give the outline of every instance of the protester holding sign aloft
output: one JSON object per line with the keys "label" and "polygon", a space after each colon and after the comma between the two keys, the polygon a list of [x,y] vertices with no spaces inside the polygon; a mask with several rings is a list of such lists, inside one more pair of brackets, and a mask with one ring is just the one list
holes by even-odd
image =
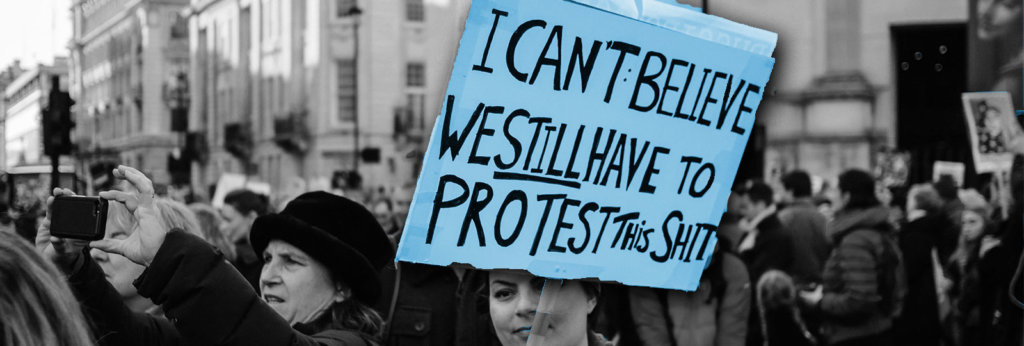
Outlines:
{"label": "protester holding sign aloft", "polygon": [[[101,197],[124,205],[138,224],[136,231],[123,239],[103,239],[89,244],[96,249],[121,255],[147,268],[134,282],[139,294],[162,306],[170,322],[148,316],[127,313],[92,316],[97,328],[107,328],[103,342],[113,345],[375,345],[384,324],[378,314],[368,307],[380,296],[379,268],[392,260],[393,249],[372,214],[359,204],[325,192],[305,193],[294,200],[280,213],[257,218],[250,239],[264,261],[260,279],[262,296],[257,294],[239,273],[211,246],[192,234],[169,228],[160,220],[154,207],[152,182],[133,167],[120,166],[113,172],[117,178],[127,180],[134,188],[132,192],[114,191],[100,192]],[[91,291],[79,292],[78,297],[88,304],[98,306],[109,305],[108,311],[126,311],[111,286],[104,281],[96,265],[77,249],[62,246],[64,261],[73,261],[70,281],[87,280],[96,283]]]}
{"label": "protester holding sign aloft", "polygon": [[822,332],[827,344],[850,346],[859,345],[884,346],[893,344],[890,332],[893,320],[900,313],[905,293],[905,276],[900,251],[896,244],[889,218],[889,210],[878,201],[875,194],[875,180],[869,173],[859,170],[849,170],[839,176],[839,187],[842,205],[835,218],[827,227],[827,232],[835,247],[825,265],[823,284],[813,291],[802,291],[800,295],[805,305],[821,314],[823,323]]}

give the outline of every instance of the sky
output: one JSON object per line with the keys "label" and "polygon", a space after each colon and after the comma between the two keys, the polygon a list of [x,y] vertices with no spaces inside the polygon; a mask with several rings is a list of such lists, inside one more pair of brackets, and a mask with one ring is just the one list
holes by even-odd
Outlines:
{"label": "sky", "polygon": [[67,44],[72,35],[72,24],[70,12],[71,0],[0,0],[0,69],[6,68],[13,60],[20,60],[23,67],[33,66],[37,63],[51,64],[54,56],[68,56]]}

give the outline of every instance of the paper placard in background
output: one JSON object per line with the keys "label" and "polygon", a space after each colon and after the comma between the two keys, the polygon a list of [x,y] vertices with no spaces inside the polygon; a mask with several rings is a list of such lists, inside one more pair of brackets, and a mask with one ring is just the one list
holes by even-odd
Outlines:
{"label": "paper placard in background", "polygon": [[1015,113],[1008,92],[971,92],[962,94],[962,99],[976,173],[987,173],[1008,170],[1012,164],[1013,154],[1009,148],[1014,139],[1020,136],[1022,132],[1019,124],[1014,117]]}

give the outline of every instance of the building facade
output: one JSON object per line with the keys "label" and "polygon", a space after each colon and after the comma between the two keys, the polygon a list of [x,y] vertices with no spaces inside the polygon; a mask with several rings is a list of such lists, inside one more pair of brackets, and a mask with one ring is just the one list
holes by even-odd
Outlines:
{"label": "building facade", "polygon": [[337,172],[359,172],[365,189],[406,190],[409,196],[418,174],[418,163],[435,117],[439,114],[469,1],[367,0],[196,0],[188,10],[191,60],[189,137],[200,137],[197,154],[192,175],[193,186],[211,187],[223,173],[238,173],[268,183],[279,197],[291,190],[326,189]]}
{"label": "building facade", "polygon": [[[913,120],[917,113],[933,114],[931,122],[953,126],[945,120],[962,122],[959,105],[959,92],[966,86],[901,80],[906,72],[925,71],[942,81],[959,78],[958,73],[964,73],[964,61],[951,61],[938,64],[935,59],[945,59],[964,54],[966,40],[947,35],[936,43],[920,38],[901,40],[906,32],[942,33],[947,29],[966,31],[969,13],[966,0],[916,0],[906,1],[854,0],[819,1],[815,0],[790,0],[771,2],[711,0],[709,8],[712,14],[778,33],[779,41],[774,56],[777,60],[765,97],[757,113],[757,122],[762,131],[757,139],[753,137],[748,149],[755,151],[756,173],[752,174],[772,181],[789,170],[803,169],[834,187],[837,175],[849,168],[873,169],[882,148],[915,149],[900,144],[915,131],[915,126],[926,132],[929,121]],[[935,99],[913,104],[913,88],[937,87],[954,96],[934,95]],[[929,102],[934,104],[938,99],[953,104],[936,110],[927,109]],[[910,58],[901,52],[914,41],[928,46],[912,47]]]}
{"label": "building facade", "polygon": [[172,129],[172,109],[178,101],[174,100],[177,80],[184,78],[188,71],[188,38],[187,23],[179,14],[188,4],[187,0],[79,0],[72,5],[73,33],[71,45],[71,95],[76,101],[73,111],[77,125],[72,138],[78,149],[76,156],[80,160],[79,173],[86,178],[114,164],[125,164],[137,167],[150,174],[157,184],[169,184],[168,163],[183,140]]}
{"label": "building facade", "polygon": [[54,76],[58,78],[61,90],[67,90],[68,85],[67,62],[66,58],[55,58],[53,65],[46,65],[40,64],[35,67],[20,73],[14,80],[9,82],[4,90],[3,105],[3,159],[2,163],[4,171],[15,167],[37,165],[49,165],[49,159],[44,155],[42,133],[42,112],[47,106],[48,98]]}
{"label": "building facade", "polygon": [[2,71],[0,71],[0,89],[4,92],[3,96],[0,96],[0,163],[6,167],[7,158],[6,151],[6,107],[7,103],[6,92],[7,87],[24,72],[19,61],[15,60],[7,67]]}

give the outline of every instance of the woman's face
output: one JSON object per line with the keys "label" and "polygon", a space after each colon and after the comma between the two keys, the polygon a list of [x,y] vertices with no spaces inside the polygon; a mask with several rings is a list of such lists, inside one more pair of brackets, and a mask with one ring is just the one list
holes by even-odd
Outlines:
{"label": "woman's face", "polygon": [[875,191],[876,197],[883,206],[890,206],[893,199],[893,196],[890,190],[882,184],[878,183],[875,187]]}
{"label": "woman's face", "polygon": [[270,241],[263,255],[264,264],[260,278],[260,286],[263,300],[280,315],[291,324],[312,322],[332,305],[348,298],[348,291],[342,289],[340,285],[335,285],[327,268],[300,249],[286,242],[274,239]]}
{"label": "woman's face", "polygon": [[977,239],[982,235],[984,228],[984,218],[974,211],[966,210],[962,213],[961,220],[962,224],[961,225],[962,234],[966,239],[971,240]]}
{"label": "woman's face", "polygon": [[989,40],[1004,34],[1009,30],[1019,30],[1019,27],[1013,25],[1016,19],[1021,17],[1022,5],[1020,0],[979,0],[977,5],[978,7],[978,37],[984,40]]}
{"label": "woman's face", "polygon": [[[544,283],[544,279],[522,271],[504,270],[494,270],[489,273],[489,302],[490,314],[494,328],[499,340],[503,346],[525,345],[530,334]],[[587,316],[596,306],[596,297],[588,296],[579,281],[565,281],[551,310],[551,316],[546,338],[552,345],[586,345],[588,332]]]}
{"label": "woman's face", "polygon": [[232,239],[242,235],[246,235],[252,224],[255,219],[255,215],[247,215],[240,212],[233,206],[229,204],[225,204],[221,209],[221,214],[223,221],[221,225],[224,234],[232,241],[236,241],[238,239]]}
{"label": "woman's face", "polygon": [[[91,249],[90,254],[104,272],[106,278],[126,302],[135,299],[141,299],[132,283],[145,269],[143,266],[135,263],[123,256],[116,254],[104,252],[96,249]],[[105,239],[124,239],[134,232],[134,227],[130,228],[116,221],[118,217],[117,212],[111,209],[124,207],[112,202],[107,218]],[[128,213],[125,209],[124,213]]]}

